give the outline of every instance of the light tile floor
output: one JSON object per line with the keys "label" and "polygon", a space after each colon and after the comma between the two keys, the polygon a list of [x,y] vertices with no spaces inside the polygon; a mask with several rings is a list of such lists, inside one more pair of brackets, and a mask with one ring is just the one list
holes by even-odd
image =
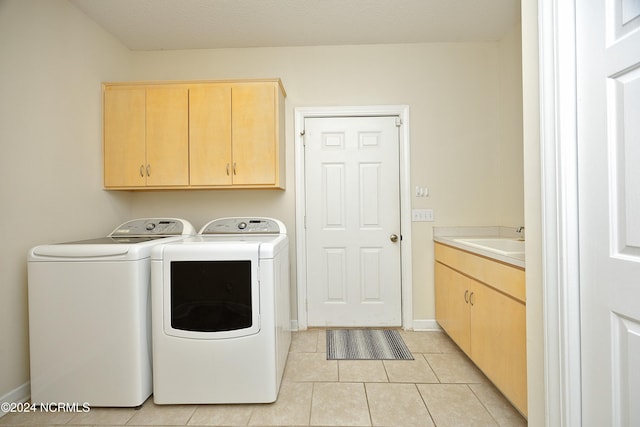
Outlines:
{"label": "light tile floor", "polygon": [[507,401],[446,335],[440,332],[423,332],[401,331],[401,335],[414,356],[414,361],[326,361],[326,339],[324,330],[317,329],[294,333],[286,368],[278,399],[274,404],[238,405],[155,405],[151,398],[139,409],[121,408],[93,408],[86,413],[9,413],[0,419],[0,425],[24,426],[28,425],[49,426],[58,425],[99,426],[182,426],[186,425],[213,426],[433,426],[441,427],[482,426],[526,426],[526,421]]}

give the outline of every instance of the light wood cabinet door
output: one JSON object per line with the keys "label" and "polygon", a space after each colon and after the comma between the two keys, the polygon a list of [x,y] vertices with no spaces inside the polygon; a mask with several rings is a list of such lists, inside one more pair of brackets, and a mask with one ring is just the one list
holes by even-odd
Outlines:
{"label": "light wood cabinet door", "polygon": [[285,188],[284,99],[286,95],[279,80],[256,81],[210,81],[141,83],[104,83],[104,180],[106,189],[221,188]]}
{"label": "light wood cabinet door", "polygon": [[204,84],[189,87],[189,117],[190,171],[190,184],[196,186],[227,186],[232,184],[231,127],[231,86],[227,84]]}
{"label": "light wood cabinet door", "polygon": [[103,101],[104,117],[104,154],[104,181],[105,187],[133,187],[146,185],[146,148],[145,108],[146,98],[144,88],[137,86],[115,86],[105,88]]}
{"label": "light wood cabinet door", "polygon": [[435,287],[436,319],[439,324],[465,353],[470,354],[470,347],[471,343],[470,334],[470,311],[468,301],[470,290],[470,279],[450,268],[436,261],[435,266]]}
{"label": "light wood cabinet door", "polygon": [[188,87],[179,85],[160,85],[146,87],[146,135],[147,163],[146,168],[147,186],[185,186],[189,184],[189,143],[188,126],[189,120]]}
{"label": "light wood cabinet door", "polygon": [[472,287],[469,301],[471,308],[471,334],[471,358],[477,365],[512,402],[517,407],[525,414],[527,413],[526,331],[526,309],[524,304],[510,297],[488,287],[476,281]]}
{"label": "light wood cabinet door", "polygon": [[264,83],[253,82],[232,85],[232,153],[233,163],[232,168],[234,185],[276,185],[277,154],[276,115],[276,93],[277,85],[273,83]]}

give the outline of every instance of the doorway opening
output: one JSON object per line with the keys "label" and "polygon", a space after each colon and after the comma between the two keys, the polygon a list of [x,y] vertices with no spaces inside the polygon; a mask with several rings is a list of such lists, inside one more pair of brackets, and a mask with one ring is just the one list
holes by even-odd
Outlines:
{"label": "doorway opening", "polygon": [[305,120],[316,118],[341,118],[394,117],[399,125],[398,140],[398,154],[399,214],[401,237],[397,243],[402,254],[400,263],[401,313],[401,326],[405,329],[411,329],[413,325],[412,298],[411,213],[410,170],[409,119],[409,106],[366,106],[364,107],[333,107],[299,108],[295,109],[295,169],[296,191],[296,231],[297,255],[297,326],[294,322],[294,328],[305,331],[309,325],[308,318],[309,291],[308,268],[308,231],[306,227],[307,205],[307,197],[314,197],[306,194],[306,182],[307,172],[305,168]]}

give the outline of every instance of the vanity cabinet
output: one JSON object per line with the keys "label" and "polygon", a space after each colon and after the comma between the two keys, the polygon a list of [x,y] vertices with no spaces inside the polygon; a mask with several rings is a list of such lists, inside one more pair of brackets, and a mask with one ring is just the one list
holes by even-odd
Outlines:
{"label": "vanity cabinet", "polygon": [[229,188],[284,188],[285,179],[284,120],[284,90],[279,80],[157,83],[104,83],[103,88],[104,116],[104,181],[106,189]]}
{"label": "vanity cabinet", "polygon": [[442,244],[435,243],[435,281],[436,319],[442,328],[512,403],[520,411],[526,416],[527,412],[526,339],[525,273],[523,269]]}

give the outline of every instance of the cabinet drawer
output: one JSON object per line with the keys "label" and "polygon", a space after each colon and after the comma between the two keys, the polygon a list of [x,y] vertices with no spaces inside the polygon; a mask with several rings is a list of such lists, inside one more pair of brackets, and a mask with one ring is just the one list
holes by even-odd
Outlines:
{"label": "cabinet drawer", "polygon": [[525,272],[523,269],[517,268],[492,259],[487,258],[439,243],[435,243],[435,259],[440,262],[446,265],[502,292],[522,302],[526,302]]}

